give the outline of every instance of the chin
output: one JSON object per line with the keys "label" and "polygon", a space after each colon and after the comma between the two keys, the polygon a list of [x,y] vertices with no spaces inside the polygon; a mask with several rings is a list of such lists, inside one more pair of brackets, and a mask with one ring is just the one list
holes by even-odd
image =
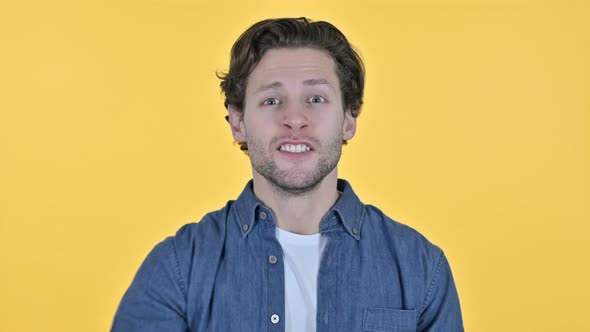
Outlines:
{"label": "chin", "polygon": [[317,174],[315,178],[314,178],[313,174],[301,174],[300,176],[290,177],[280,177],[271,179],[267,179],[278,189],[285,192],[296,194],[301,194],[309,192],[315,190],[321,183],[326,177],[317,179]]}

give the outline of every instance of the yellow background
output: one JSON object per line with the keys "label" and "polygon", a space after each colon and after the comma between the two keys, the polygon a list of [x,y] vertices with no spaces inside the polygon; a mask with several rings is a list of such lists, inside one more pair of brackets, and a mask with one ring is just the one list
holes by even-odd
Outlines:
{"label": "yellow background", "polygon": [[589,331],[590,179],[590,8],[585,1],[360,1],[213,1],[167,0],[55,1],[0,0],[0,331],[108,331],[119,300],[151,247],[189,221],[198,221],[205,213],[222,207],[228,199],[235,199],[250,176],[249,161],[232,141],[214,71],[228,68],[229,49],[238,35],[254,22],[267,17],[304,16],[335,23],[358,48],[367,64],[366,99],[356,136],[345,149],[339,175],[349,180],[365,203],[375,204],[398,221],[411,225],[445,250],[453,269],[460,296],[467,331]]}

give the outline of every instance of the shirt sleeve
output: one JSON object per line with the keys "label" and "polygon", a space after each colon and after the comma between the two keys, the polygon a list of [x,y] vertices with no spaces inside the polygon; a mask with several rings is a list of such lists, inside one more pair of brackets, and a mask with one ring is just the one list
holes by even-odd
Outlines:
{"label": "shirt sleeve", "polygon": [[425,332],[463,332],[464,330],[459,300],[457,292],[449,264],[444,254],[441,251],[428,289],[423,306],[420,313],[418,325],[418,331]]}
{"label": "shirt sleeve", "polygon": [[175,251],[174,243],[172,238],[168,238],[156,246],[150,253],[142,264],[129,288],[123,296],[114,319],[111,332],[133,332],[137,331],[146,332],[158,331],[175,332],[183,332],[188,331],[186,320],[186,284],[181,275],[178,261]]}

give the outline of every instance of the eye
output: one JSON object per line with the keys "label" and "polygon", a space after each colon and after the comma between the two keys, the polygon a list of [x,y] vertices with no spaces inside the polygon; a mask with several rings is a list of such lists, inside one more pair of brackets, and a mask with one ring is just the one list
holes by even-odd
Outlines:
{"label": "eye", "polygon": [[269,99],[265,99],[262,103],[262,105],[267,105],[271,106],[274,105],[278,105],[280,103],[278,99],[276,98],[267,98]]}
{"label": "eye", "polygon": [[307,102],[314,103],[322,103],[326,101],[327,100],[323,97],[319,96],[313,96],[307,100],[309,101]]}

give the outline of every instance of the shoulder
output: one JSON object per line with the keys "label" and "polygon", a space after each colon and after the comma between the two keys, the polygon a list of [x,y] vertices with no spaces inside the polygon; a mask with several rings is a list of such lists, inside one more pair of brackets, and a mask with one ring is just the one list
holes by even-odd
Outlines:
{"label": "shoulder", "polygon": [[203,249],[214,244],[223,242],[227,230],[228,224],[232,219],[230,215],[234,201],[229,201],[224,208],[206,214],[199,222],[194,222],[185,224],[177,231],[175,235],[167,238],[164,242],[169,242],[170,244],[178,254],[188,254],[198,249]]}
{"label": "shoulder", "polygon": [[406,261],[412,265],[419,264],[426,268],[426,273],[433,271],[444,257],[443,251],[436,245],[431,242],[422,234],[413,228],[397,221],[387,216],[377,207],[370,205],[365,205],[365,210],[362,231],[365,237],[367,237],[381,248],[386,250],[399,259]]}
{"label": "shoulder", "polygon": [[223,233],[227,226],[228,216],[231,211],[231,207],[234,201],[229,201],[226,206],[221,209],[208,213],[198,222],[194,222],[188,223],[182,226],[171,239],[173,239],[175,243],[181,244],[184,242],[192,242],[196,239],[202,238],[204,239],[217,237]]}
{"label": "shoulder", "polygon": [[214,257],[217,253],[221,251],[225,243],[228,225],[233,219],[229,217],[234,201],[229,201],[224,208],[206,214],[199,222],[194,222],[188,223],[179,228],[175,234],[167,237],[153,248],[146,260],[150,266],[157,262],[167,262],[170,268],[175,269],[183,281],[186,279],[195,263],[195,260],[208,260],[208,257]]}

